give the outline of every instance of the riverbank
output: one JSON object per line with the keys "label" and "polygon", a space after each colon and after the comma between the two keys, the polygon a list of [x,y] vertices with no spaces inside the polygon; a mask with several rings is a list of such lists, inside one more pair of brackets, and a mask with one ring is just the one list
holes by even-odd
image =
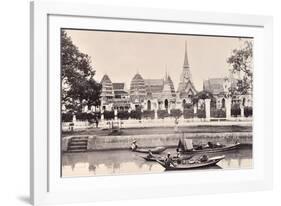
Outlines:
{"label": "riverbank", "polygon": [[[133,135],[141,135],[162,134],[185,133],[222,133],[227,132],[225,133],[234,132],[252,132],[252,125],[243,123],[244,124],[215,125],[217,124],[207,125],[198,125],[180,126],[176,128],[173,126],[160,127],[140,128],[120,128],[120,136]],[[62,137],[77,135],[86,135],[93,136],[91,135],[102,136],[110,136],[111,129],[104,129],[92,127],[87,129],[77,131],[69,132],[62,132]]]}
{"label": "riverbank", "polygon": [[87,151],[109,150],[120,149],[128,149],[133,141],[135,139],[140,147],[155,147],[159,146],[172,147],[176,147],[178,143],[180,137],[192,139],[195,144],[200,142],[202,143],[206,143],[209,141],[215,142],[219,142],[223,144],[230,144],[238,141],[242,144],[252,144],[252,132],[219,132],[207,133],[201,132],[203,133],[181,133],[159,134],[149,134],[135,135],[109,136],[87,135],[76,135],[63,137],[62,142],[62,151],[67,153],[68,143],[73,137],[83,138],[88,137]]}

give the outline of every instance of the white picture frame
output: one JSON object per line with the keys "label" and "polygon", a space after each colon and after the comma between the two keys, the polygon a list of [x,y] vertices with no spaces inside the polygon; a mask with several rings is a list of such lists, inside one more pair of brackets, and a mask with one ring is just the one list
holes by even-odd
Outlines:
{"label": "white picture frame", "polygon": [[[273,90],[272,81],[273,77],[272,44],[272,17],[221,13],[195,12],[180,10],[170,10],[143,8],[111,7],[91,4],[41,1],[31,2],[31,115],[31,144],[31,153],[30,157],[31,163],[31,181],[30,185],[31,191],[31,200],[34,205],[53,203],[88,202],[96,201],[175,196],[194,194],[206,194],[224,192],[240,192],[258,190],[267,190],[272,188],[273,178],[273,163],[272,159],[273,139]],[[254,168],[249,170],[233,171],[223,171],[179,173],[119,176],[72,178],[64,179],[60,178],[60,140],[55,138],[60,128],[60,114],[56,113],[60,105],[56,104],[60,98],[57,84],[60,79],[55,70],[49,68],[57,68],[59,61],[58,44],[60,36],[55,33],[62,27],[88,28],[97,26],[96,22],[103,23],[104,27],[129,31],[134,30],[150,31],[156,28],[158,32],[172,32],[169,28],[185,32],[196,29],[193,33],[223,35],[254,35],[256,39],[256,47],[254,51],[255,66],[254,77],[254,95],[255,109],[253,133],[254,137]]]}

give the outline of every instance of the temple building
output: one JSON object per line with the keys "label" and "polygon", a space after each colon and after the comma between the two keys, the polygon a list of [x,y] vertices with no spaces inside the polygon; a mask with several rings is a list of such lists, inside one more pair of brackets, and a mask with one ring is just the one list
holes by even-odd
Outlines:
{"label": "temple building", "polygon": [[101,106],[103,110],[111,110],[115,108],[119,109],[120,110],[128,110],[130,107],[130,97],[128,93],[125,88],[125,83],[112,83],[112,82],[109,77],[105,74],[102,79],[100,83],[102,84],[101,101]]}
{"label": "temple building", "polygon": [[180,82],[178,86],[178,90],[179,98],[185,100],[186,103],[191,103],[192,97],[197,94],[197,92],[192,81],[192,77],[191,74],[190,69],[187,52],[187,46],[185,42],[185,51],[183,69],[180,78]]}
{"label": "temple building", "polygon": [[[181,110],[192,107],[192,101],[194,96],[198,93],[192,80],[191,69],[188,58],[187,45],[185,41],[185,47],[183,61],[183,66],[179,77],[180,81],[176,92],[174,84],[170,76],[167,72],[167,68],[163,78],[155,79],[151,79],[143,78],[141,74],[138,71],[133,77],[127,90],[123,82],[112,82],[107,74],[104,75],[101,81],[102,86],[101,101],[101,106],[102,110],[139,110],[167,110],[169,113],[171,109],[179,109]],[[221,78],[211,78],[203,81],[203,91],[211,92],[214,97],[215,102],[211,103],[218,109],[224,109],[226,106],[226,101],[229,96],[231,87],[237,87],[238,79],[233,78],[232,73],[230,73],[229,77]],[[247,93],[249,94],[239,95],[231,98],[231,103],[232,105],[236,104],[247,107],[252,107],[252,92]],[[204,100],[200,102],[204,105]]]}
{"label": "temple building", "polygon": [[192,97],[197,94],[197,92],[193,84],[187,52],[187,46],[185,42],[185,47],[183,67],[181,73],[180,78],[180,82],[178,86],[178,90],[176,91],[172,80],[170,76],[166,71],[164,78],[156,79],[144,79],[140,73],[138,72],[135,74],[130,83],[130,87],[127,93],[125,88],[124,83],[112,83],[108,75],[104,75],[101,81],[102,86],[101,105],[104,110],[121,109],[136,110],[134,109],[149,110],[162,110],[179,109],[183,110],[185,104],[192,102]]}
{"label": "temple building", "polygon": [[140,107],[147,95],[146,86],[143,78],[138,72],[133,78],[131,81],[130,88],[130,94],[131,102],[137,106],[135,107]]}
{"label": "temple building", "polygon": [[[216,102],[215,103],[217,109],[221,109],[225,108],[225,102],[227,97],[228,97],[230,89],[233,88],[237,87],[238,81],[239,80],[232,77],[234,76],[230,75],[227,79],[227,77],[223,78],[213,78],[206,80],[204,80],[203,85],[203,91],[206,91],[212,93],[215,98]],[[232,105],[236,104],[247,107],[252,107],[252,96],[250,91],[248,94],[240,95],[236,96],[232,96]]]}

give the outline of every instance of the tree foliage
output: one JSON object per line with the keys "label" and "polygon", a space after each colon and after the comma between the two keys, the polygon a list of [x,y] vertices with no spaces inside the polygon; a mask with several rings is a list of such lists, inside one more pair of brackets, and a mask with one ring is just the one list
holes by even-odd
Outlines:
{"label": "tree foliage", "polygon": [[78,47],[74,45],[71,39],[64,30],[61,33],[61,67],[62,89],[62,103],[67,110],[77,111],[75,112],[81,111],[82,107],[82,102],[85,102],[89,107],[94,105],[95,106],[100,105],[100,101],[101,85],[94,80],[95,71],[91,65],[91,60],[89,56],[79,51]]}
{"label": "tree foliage", "polygon": [[238,78],[237,87],[235,88],[231,88],[230,94],[231,92],[232,96],[234,94],[244,94],[248,93],[248,91],[252,89],[253,77],[252,63],[253,57],[253,45],[252,41],[245,41],[243,47],[239,49],[234,49],[231,56],[227,59],[227,63],[229,63],[232,67],[231,72],[234,74],[238,74],[242,76],[239,80]]}

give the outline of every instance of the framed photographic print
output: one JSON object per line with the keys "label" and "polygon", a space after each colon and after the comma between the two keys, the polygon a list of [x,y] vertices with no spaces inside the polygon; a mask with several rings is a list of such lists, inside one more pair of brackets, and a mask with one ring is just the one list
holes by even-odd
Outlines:
{"label": "framed photographic print", "polygon": [[69,3],[53,3],[46,1],[31,2],[31,176],[31,199],[34,204],[113,200],[215,193],[222,192],[238,192],[270,189],[272,184],[272,18],[264,16],[241,15],[154,9],[125,8]]}

